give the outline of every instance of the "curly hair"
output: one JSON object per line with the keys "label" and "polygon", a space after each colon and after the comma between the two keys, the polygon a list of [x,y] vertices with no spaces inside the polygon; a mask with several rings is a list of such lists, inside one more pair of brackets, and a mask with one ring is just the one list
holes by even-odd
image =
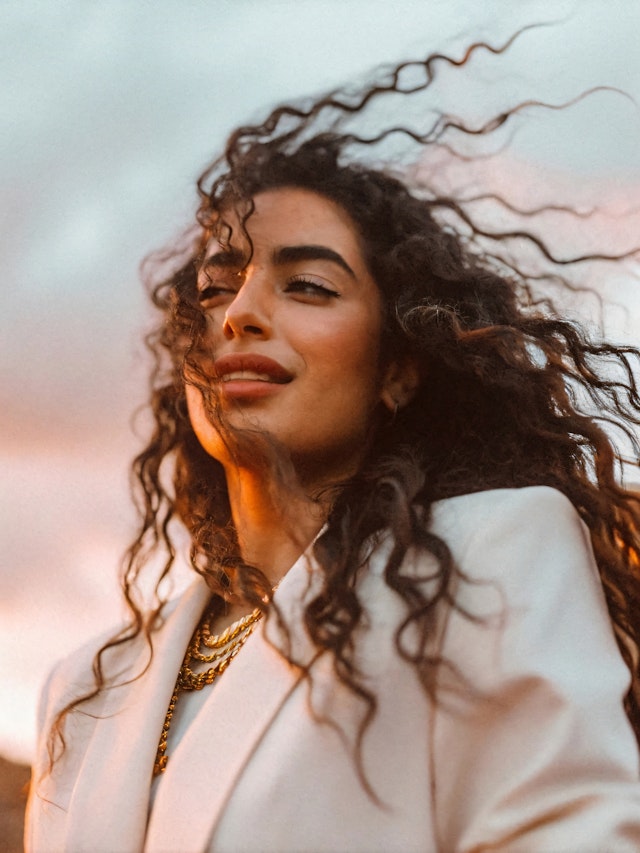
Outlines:
{"label": "curly hair", "polygon": [[[364,615],[354,580],[361,566],[363,546],[373,532],[390,528],[394,544],[385,569],[386,581],[407,603],[407,617],[396,634],[397,653],[413,663],[426,691],[431,691],[438,662],[426,652],[438,605],[456,606],[452,583],[457,571],[446,543],[428,531],[432,503],[451,496],[495,488],[549,485],[566,494],[588,527],[617,640],[633,678],[625,708],[640,741],[640,497],[620,485],[623,455],[612,440],[611,425],[623,436],[637,462],[640,450],[635,429],[640,423],[640,398],[634,374],[640,351],[592,339],[578,325],[560,317],[541,286],[546,280],[574,287],[556,268],[603,256],[556,258],[541,238],[525,230],[494,232],[476,222],[463,198],[436,191],[407,167],[401,179],[397,157],[384,168],[375,157],[378,144],[403,134],[423,151],[443,145],[451,127],[470,136],[491,134],[523,108],[521,103],[478,127],[468,127],[451,115],[441,114],[425,131],[394,124],[369,135],[356,133],[352,124],[375,102],[390,95],[407,97],[432,85],[439,62],[462,67],[478,49],[500,54],[513,40],[500,47],[474,43],[459,61],[436,53],[423,61],[398,65],[377,81],[355,92],[337,91],[303,104],[277,107],[262,124],[239,128],[230,136],[223,154],[200,176],[197,222],[181,248],[168,254],[174,270],[161,276],[162,265],[153,265],[149,293],[161,319],[147,341],[154,358],[151,401],[154,433],[132,467],[142,516],[140,531],[128,553],[123,590],[132,612],[131,624],[102,648],[94,660],[95,690],[71,702],[60,714],[55,729],[65,745],[61,725],[68,712],[106,687],[101,658],[105,650],[144,634],[150,642],[166,601],[159,590],[175,564],[175,520],[189,532],[191,565],[206,579],[214,595],[232,589],[254,606],[269,609],[270,588],[262,572],[242,560],[231,518],[223,467],[200,446],[186,412],[185,383],[208,389],[202,359],[206,315],[198,300],[196,280],[205,245],[225,224],[229,209],[238,210],[245,230],[257,193],[290,186],[312,191],[344,208],[359,232],[368,269],[379,288],[383,301],[382,359],[412,358],[424,379],[411,402],[378,429],[359,472],[333,489],[327,524],[313,551],[324,572],[324,588],[305,609],[305,626],[317,648],[332,653],[336,674],[364,703],[363,731],[376,711],[376,697],[359,682],[353,655],[353,636]],[[417,547],[433,554],[439,569],[429,589],[400,570],[408,549]],[[523,272],[505,248],[515,236],[525,241],[554,271],[537,277]],[[164,554],[151,610],[143,614],[135,590],[153,554]],[[419,650],[405,641],[408,626],[418,627]],[[406,87],[406,71],[422,71],[422,79]]]}

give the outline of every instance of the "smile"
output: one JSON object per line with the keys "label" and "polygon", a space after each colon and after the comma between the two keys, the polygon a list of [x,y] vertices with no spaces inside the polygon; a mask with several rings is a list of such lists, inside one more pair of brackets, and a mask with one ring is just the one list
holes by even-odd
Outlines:
{"label": "smile", "polygon": [[276,378],[270,374],[253,372],[249,370],[239,370],[226,373],[218,378],[223,383],[234,381],[251,381],[266,382],[280,384],[288,383],[289,379]]}
{"label": "smile", "polygon": [[215,380],[224,385],[231,383],[259,383],[283,385],[288,383],[293,379],[293,375],[284,367],[275,360],[260,354],[250,353],[235,353],[219,357],[214,363]]}

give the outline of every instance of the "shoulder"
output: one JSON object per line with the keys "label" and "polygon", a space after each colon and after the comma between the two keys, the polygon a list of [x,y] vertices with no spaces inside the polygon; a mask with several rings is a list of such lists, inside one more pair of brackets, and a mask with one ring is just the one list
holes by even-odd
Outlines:
{"label": "shoulder", "polygon": [[580,525],[580,520],[577,511],[567,497],[555,488],[544,486],[533,486],[522,488],[510,488],[482,491],[458,496],[437,502],[433,508],[433,532],[450,532],[455,529],[460,533],[472,534],[480,529],[494,530],[499,527],[506,532],[511,528],[520,530],[524,518],[530,527],[546,526],[551,528]]}
{"label": "shoulder", "polygon": [[[538,562],[542,571],[552,571],[557,559],[577,557],[577,563],[587,563],[594,578],[598,575],[592,552],[589,532],[572,503],[558,490],[545,486],[480,491],[442,500],[433,504],[428,525],[429,532],[443,540],[451,552],[454,564],[464,576],[489,579],[525,571],[532,561]],[[371,568],[375,574],[382,574],[393,545],[393,536],[388,531],[377,539],[373,551],[375,555]],[[410,550],[405,559],[405,569],[410,575],[414,570],[419,576],[423,573],[420,567],[425,561],[432,564],[434,556],[425,552]]]}
{"label": "shoulder", "polygon": [[[531,488],[498,490],[464,496],[441,502],[434,512],[432,530],[446,541],[451,550],[460,575],[455,592],[456,609],[449,615],[449,648],[461,651],[477,668],[480,655],[488,659],[487,648],[495,643],[503,666],[513,658],[519,667],[524,659],[531,661],[550,655],[556,659],[550,670],[562,660],[566,649],[580,647],[585,655],[608,661],[607,665],[621,664],[588,529],[572,504],[561,492],[548,487]],[[621,678],[626,681],[626,670],[620,666]]]}
{"label": "shoulder", "polygon": [[[38,713],[38,730],[42,732],[48,730],[53,720],[61,710],[71,702],[94,691],[95,687],[94,665],[101,650],[107,648],[111,642],[121,634],[122,626],[113,628],[96,635],[54,663],[41,689]],[[128,664],[134,659],[133,646],[140,647],[137,640],[110,649],[103,654],[103,667],[110,676],[117,676],[118,672],[125,673]]]}
{"label": "shoulder", "polygon": [[[545,632],[558,632],[560,624],[574,626],[576,634],[587,629],[605,645],[611,646],[613,631],[589,532],[572,503],[559,491],[546,486],[490,491],[462,496],[441,502],[434,508],[432,531],[446,542],[451,551],[458,574],[455,591],[455,600],[461,612],[451,616],[456,624],[462,612],[482,620],[502,616],[507,620],[501,626],[515,629],[529,626],[539,642],[549,643]],[[469,622],[463,633],[476,631]]]}
{"label": "shoulder", "polygon": [[506,575],[535,562],[541,571],[551,572],[560,561],[566,563],[568,567],[587,564],[591,574],[596,574],[589,533],[574,506],[565,495],[553,488],[544,485],[524,488],[493,490],[464,495],[438,502],[433,509],[431,531],[445,540],[452,551],[456,563],[471,574]]}
{"label": "shoulder", "polygon": [[[54,663],[42,687],[39,714],[39,728],[69,702],[91,692],[95,687],[94,669],[99,655],[103,674],[107,682],[119,682],[135,676],[134,670],[139,667],[141,655],[151,656],[151,644],[146,639],[143,631],[135,633],[130,624],[124,621],[95,635]],[[163,613],[163,622],[152,636],[151,641],[163,628],[183,598],[187,595],[188,591],[166,603]]]}

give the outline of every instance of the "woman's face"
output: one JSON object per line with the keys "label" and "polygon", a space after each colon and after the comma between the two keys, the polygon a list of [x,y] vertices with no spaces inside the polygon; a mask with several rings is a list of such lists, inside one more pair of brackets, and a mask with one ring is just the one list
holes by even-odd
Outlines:
{"label": "woman's face", "polygon": [[[391,372],[380,368],[381,295],[365,264],[356,227],[342,207],[311,191],[295,188],[281,188],[260,193],[254,199],[255,209],[245,225],[253,246],[249,263],[249,246],[235,215],[227,216],[233,230],[229,243],[211,239],[198,278],[199,299],[208,319],[208,346],[212,351],[211,381],[223,420],[233,428],[249,427],[265,431],[288,450],[301,478],[329,479],[354,473],[366,448],[372,426],[379,417],[381,400],[393,409]],[[194,386],[186,387],[191,424],[205,449],[224,464],[230,462],[225,443],[205,413],[202,395]]]}

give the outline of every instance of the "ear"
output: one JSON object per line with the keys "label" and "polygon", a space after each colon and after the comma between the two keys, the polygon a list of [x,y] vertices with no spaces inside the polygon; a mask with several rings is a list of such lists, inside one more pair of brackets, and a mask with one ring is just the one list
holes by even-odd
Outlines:
{"label": "ear", "polygon": [[417,362],[414,358],[408,356],[399,360],[395,360],[390,363],[384,372],[381,390],[381,402],[393,413],[407,405],[413,399],[420,385],[421,377]]}

